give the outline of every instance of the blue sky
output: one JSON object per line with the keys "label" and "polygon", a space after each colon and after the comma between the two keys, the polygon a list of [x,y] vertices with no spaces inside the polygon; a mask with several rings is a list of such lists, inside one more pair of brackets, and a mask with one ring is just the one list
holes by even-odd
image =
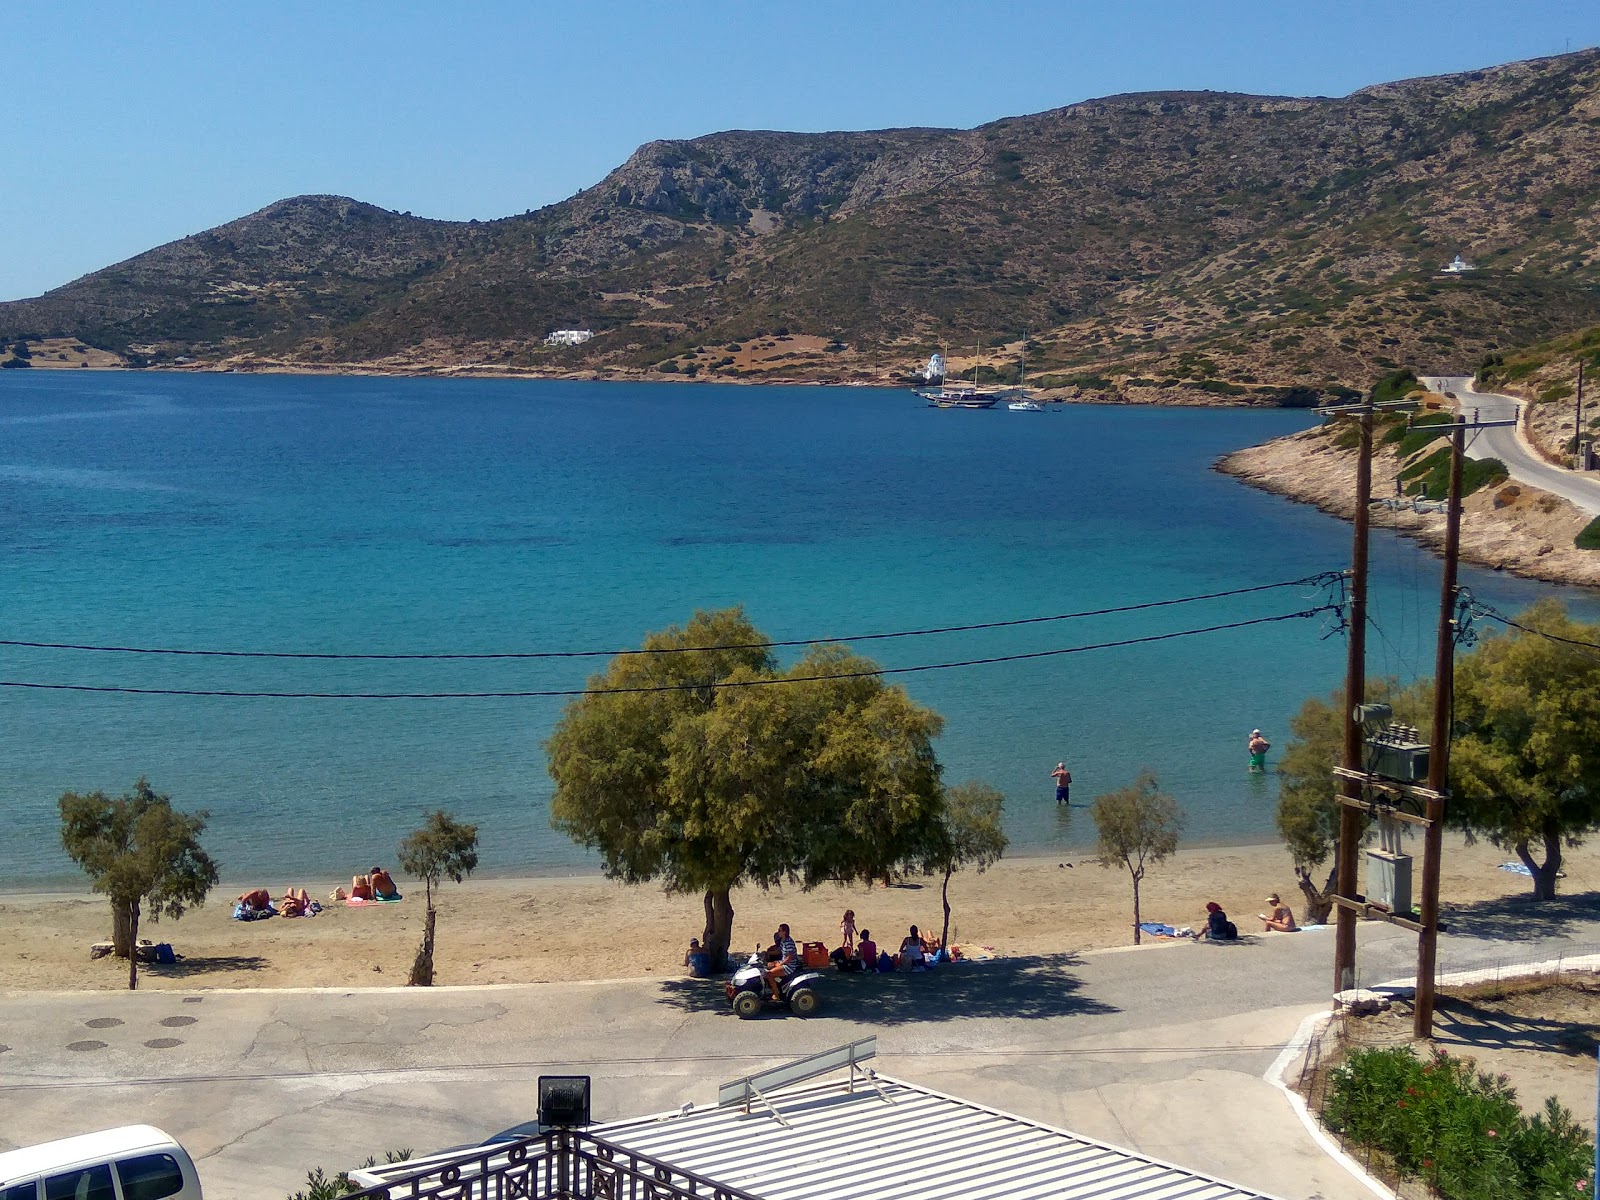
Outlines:
{"label": "blue sky", "polygon": [[808,0],[804,3],[489,2],[189,3],[116,4],[55,0],[45,7],[0,1],[8,35],[0,86],[9,146],[0,175],[0,300],[32,295],[140,251],[300,193],[339,193],[419,215],[456,219],[497,217],[550,203],[598,180],[642,142],[736,128],[817,130],[916,125],[962,126],[1120,92],[1175,88],[1337,96],[1371,83],[1478,67],[1600,44],[1600,5],[1564,0],[1344,3],[1121,0],[966,3]]}

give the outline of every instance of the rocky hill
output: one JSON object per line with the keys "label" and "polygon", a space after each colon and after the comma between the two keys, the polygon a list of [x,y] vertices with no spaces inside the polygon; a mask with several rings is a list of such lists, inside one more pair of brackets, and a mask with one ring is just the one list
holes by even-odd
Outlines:
{"label": "rocky hill", "polygon": [[[927,129],[821,134],[734,132],[646,145],[597,185],[550,207],[491,222],[431,222],[337,197],[299,197],[97,272],[35,299],[0,305],[0,340],[68,338],[150,362],[189,357],[206,363],[676,373],[706,377],[885,378],[941,347],[980,344],[989,376],[1009,376],[1025,350],[1030,380],[1080,394],[1305,401],[1358,385],[1395,363],[1453,367],[1599,321],[1600,52],[1588,51],[1463,74],[1384,85],[1334,100],[1169,92],[1112,97],[962,131]],[[600,334],[582,347],[545,349],[546,331],[573,325]],[[1459,250],[1483,269],[1446,277],[1437,268]]]}

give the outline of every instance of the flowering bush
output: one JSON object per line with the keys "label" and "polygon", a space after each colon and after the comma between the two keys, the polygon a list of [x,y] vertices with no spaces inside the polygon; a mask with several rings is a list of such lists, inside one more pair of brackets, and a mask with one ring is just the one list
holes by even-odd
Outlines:
{"label": "flowering bush", "polygon": [[1531,1120],[1523,1114],[1505,1076],[1477,1072],[1472,1059],[1458,1059],[1437,1051],[1424,1063],[1408,1047],[1359,1049],[1332,1074],[1322,1117],[1329,1127],[1350,1139],[1384,1151],[1403,1174],[1425,1178],[1447,1200],[1571,1200],[1592,1192],[1593,1140],[1552,1097]]}

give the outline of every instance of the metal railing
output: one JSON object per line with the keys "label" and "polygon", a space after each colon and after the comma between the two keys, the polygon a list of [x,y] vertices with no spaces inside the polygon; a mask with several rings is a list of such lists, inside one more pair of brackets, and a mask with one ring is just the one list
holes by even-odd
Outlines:
{"label": "metal railing", "polygon": [[577,1130],[555,1130],[545,1135],[479,1149],[445,1162],[435,1162],[411,1173],[351,1194],[362,1200],[586,1200],[760,1200],[752,1195]]}

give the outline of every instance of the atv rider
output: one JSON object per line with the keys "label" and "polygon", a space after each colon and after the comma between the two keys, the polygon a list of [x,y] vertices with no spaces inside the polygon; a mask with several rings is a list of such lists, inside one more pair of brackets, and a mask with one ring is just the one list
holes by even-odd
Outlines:
{"label": "atv rider", "polygon": [[764,971],[764,976],[770,988],[774,1000],[781,1002],[780,981],[796,972],[799,964],[799,954],[787,923],[779,925],[775,940],[774,949],[776,953],[774,960]]}

